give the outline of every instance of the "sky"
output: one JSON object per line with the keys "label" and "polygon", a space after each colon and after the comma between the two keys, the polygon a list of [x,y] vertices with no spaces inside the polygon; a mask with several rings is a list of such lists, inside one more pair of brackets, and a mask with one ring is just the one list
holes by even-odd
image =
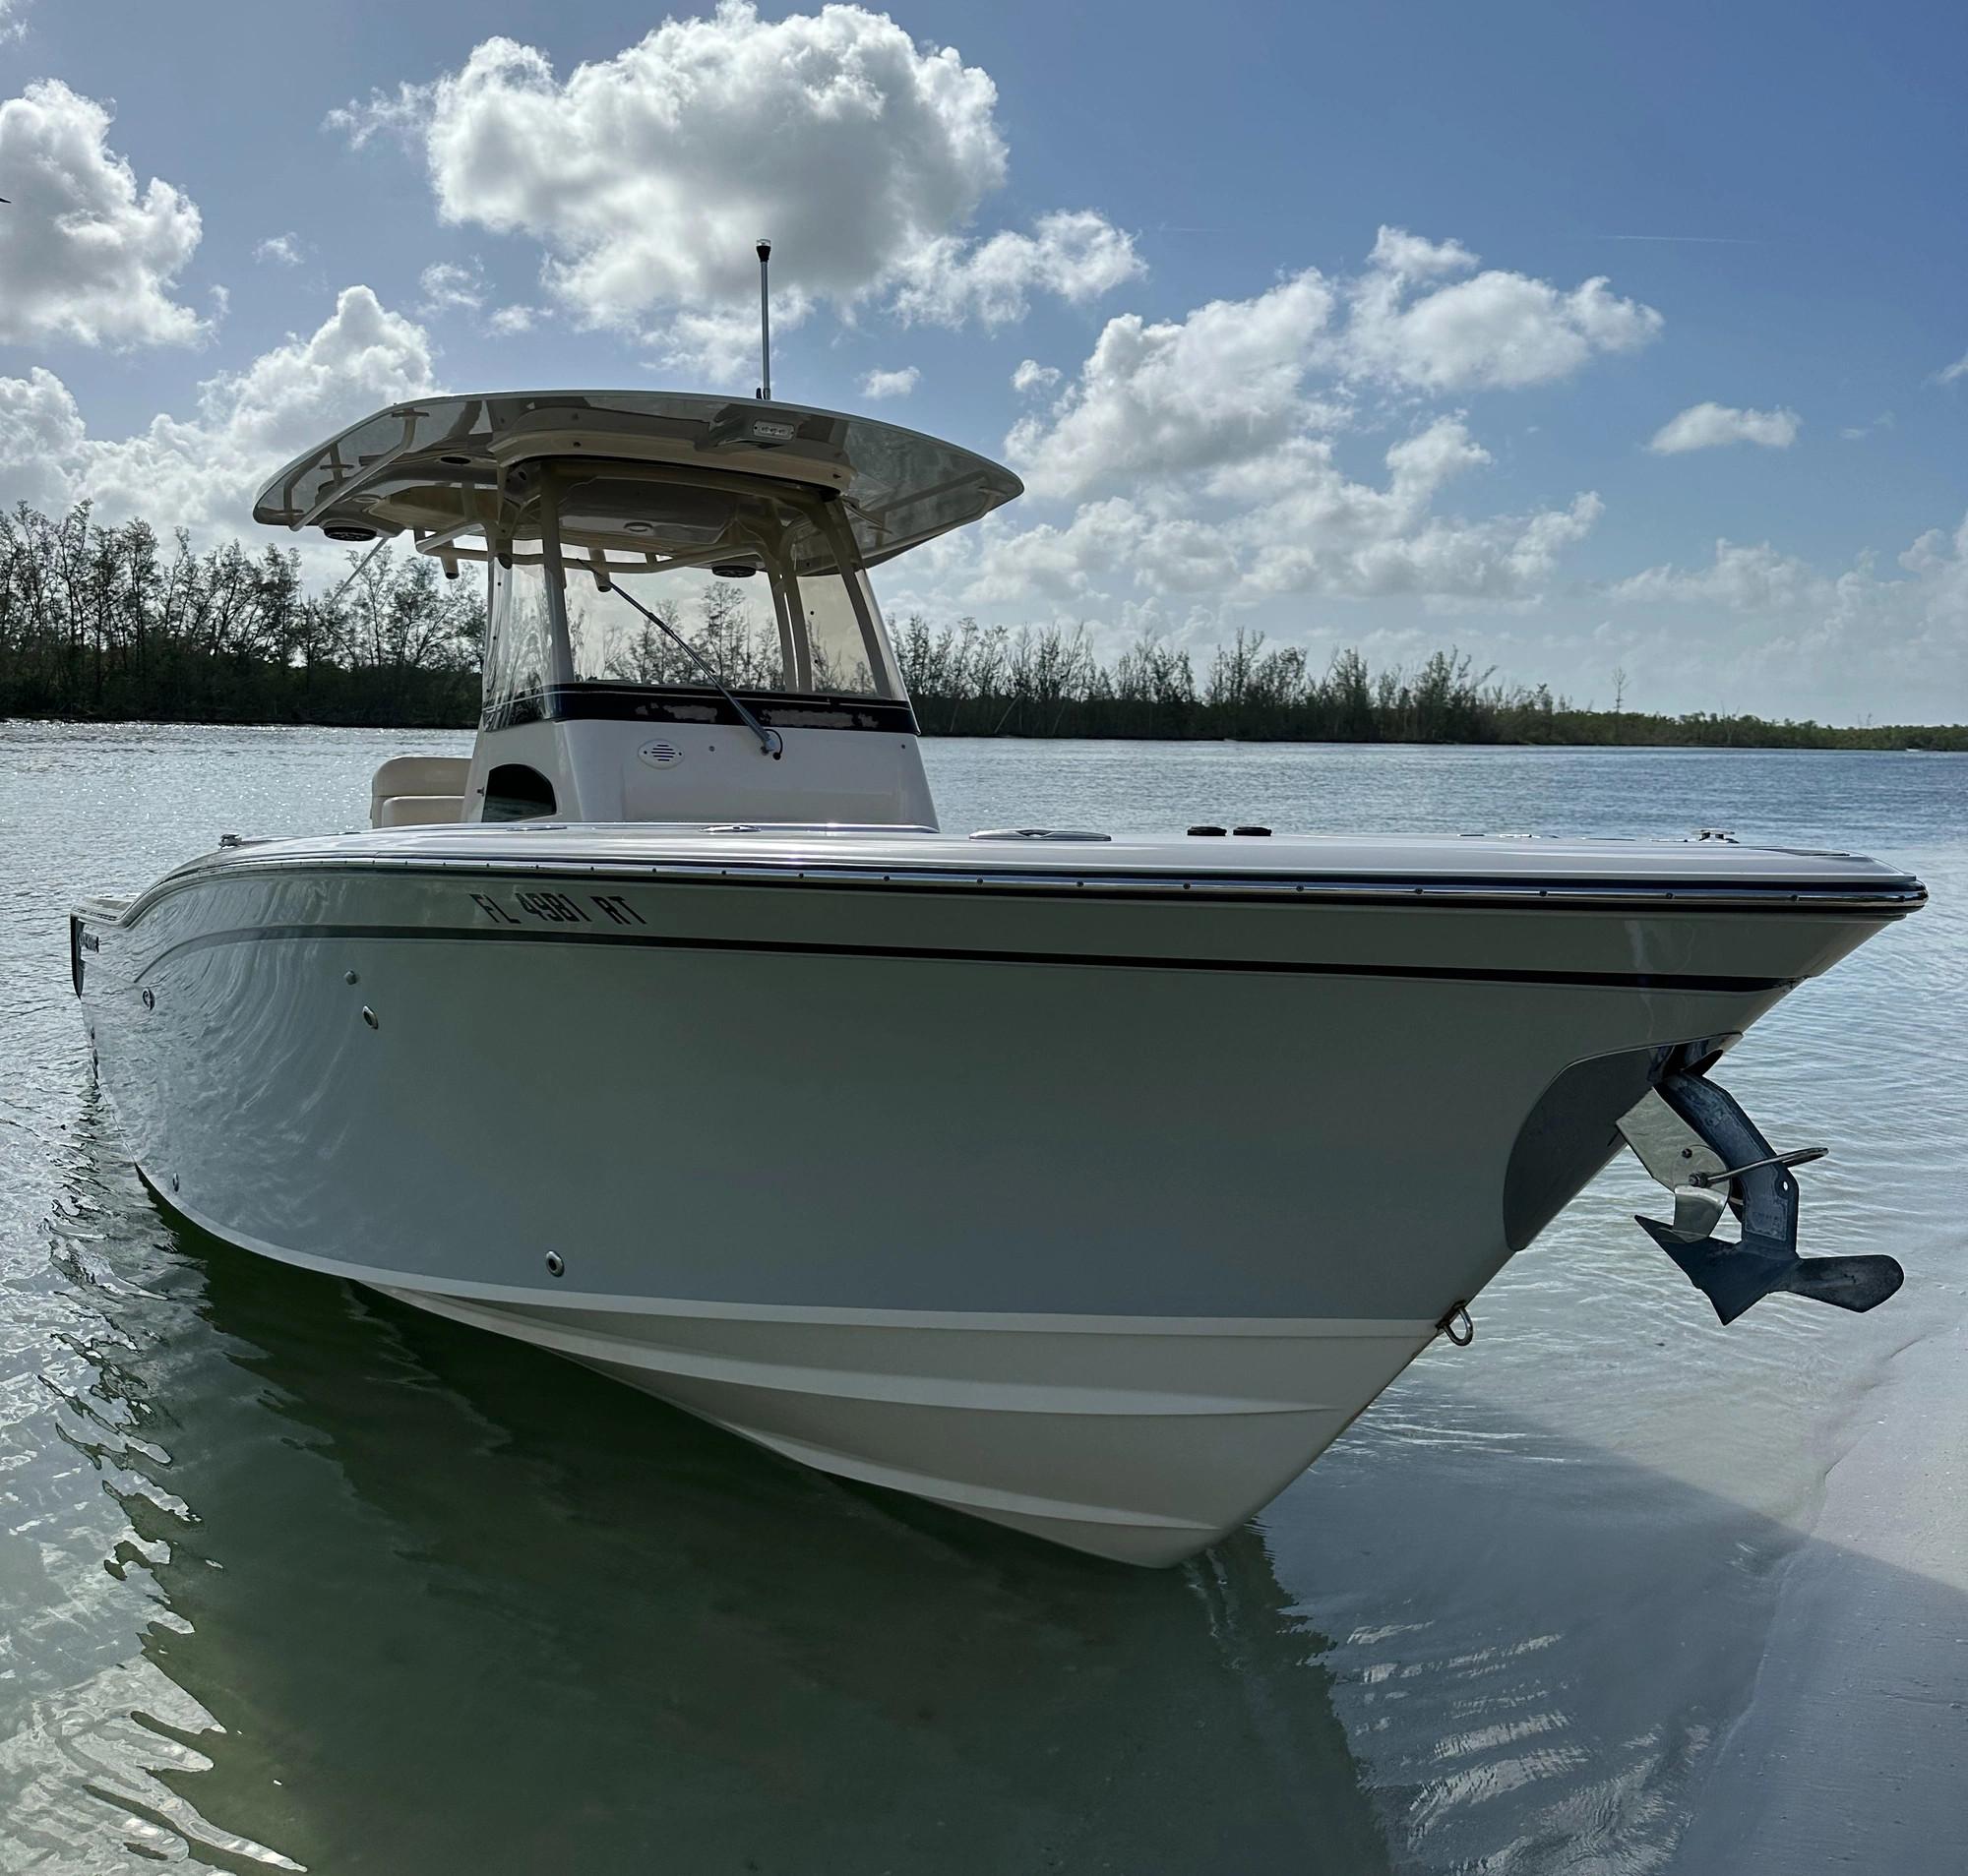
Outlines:
{"label": "sky", "polygon": [[1100,3],[655,9],[609,0],[268,8],[264,0],[0,0],[0,496],[257,542],[250,499],[279,463],[378,406],[441,390],[644,386],[749,393],[758,382],[755,238],[773,239],[775,395],[904,422],[1010,463],[1029,492],[1006,511],[886,568],[877,584],[890,615],[1085,624],[1108,657],[1146,632],[1207,651],[1240,628],[1326,658],[1347,644],[1387,665],[1455,644],[1504,679],[1610,706],[1619,671],[1628,707],[1905,722],[1968,720],[1968,9],[1938,4],[1377,5]]}

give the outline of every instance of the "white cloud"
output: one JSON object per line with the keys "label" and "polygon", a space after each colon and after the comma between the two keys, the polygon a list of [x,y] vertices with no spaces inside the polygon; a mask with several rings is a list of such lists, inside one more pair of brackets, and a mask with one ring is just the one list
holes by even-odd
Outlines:
{"label": "white cloud", "polygon": [[1058,212],[1041,217],[1031,235],[1006,230],[980,242],[950,235],[930,242],[902,261],[892,308],[905,321],[923,321],[956,328],[972,318],[991,328],[1023,319],[1034,291],[1046,291],[1076,304],[1098,297],[1145,272],[1129,235],[1092,211]]}
{"label": "white cloud", "polygon": [[329,110],[324,120],[323,129],[342,132],[354,149],[361,150],[378,137],[387,137],[408,146],[420,143],[430,119],[434,87],[404,83],[392,94],[375,90],[368,100]]}
{"label": "white cloud", "polygon": [[1234,607],[1292,593],[1377,598],[1403,594],[1432,603],[1483,600],[1515,605],[1539,596],[1565,550],[1588,532],[1602,512],[1598,496],[1584,493],[1564,509],[1472,520],[1437,512],[1438,499],[1450,481],[1491,461],[1458,418],[1443,418],[1384,452],[1385,484],[1355,481],[1340,469],[1330,442],[1301,437],[1197,474],[1178,484],[1084,503],[1064,525],[989,528],[959,594],[965,603],[991,605],[1037,598],[1111,613],[1122,599],[1204,593]]}
{"label": "white cloud", "polygon": [[913,391],[920,380],[920,371],[915,365],[892,370],[875,369],[866,374],[860,383],[863,395],[873,399],[908,396]]}
{"label": "white cloud", "polygon": [[1950,720],[1968,690],[1968,517],[1953,531],[1928,530],[1896,558],[1898,574],[1882,575],[1870,554],[1840,573],[1827,573],[1767,543],[1749,545],[1717,541],[1710,563],[1700,568],[1655,567],[1610,587],[1611,598],[1660,625],[1690,675],[1707,680],[1710,707],[1796,708],[1848,720],[1864,711],[1900,721]]}
{"label": "white cloud", "polygon": [[81,414],[62,380],[44,368],[34,366],[27,379],[0,378],[0,488],[4,488],[6,507],[22,500],[45,510],[66,507],[72,495],[63,463],[74,460],[84,442],[85,428]]}
{"label": "white cloud", "polygon": [[24,36],[27,30],[25,21],[22,17],[31,0],[0,0],[0,43],[18,39]]}
{"label": "white cloud", "polygon": [[1645,446],[1655,454],[1677,454],[1746,442],[1768,448],[1786,449],[1795,441],[1802,423],[1797,414],[1786,407],[1768,411],[1727,407],[1711,401],[1686,408],[1664,425]]}
{"label": "white cloud", "polygon": [[[1148,323],[1133,313],[1110,320],[1076,382],[1049,410],[1022,418],[1005,446],[1038,495],[1078,496],[1141,473],[1176,474],[1261,455],[1281,443],[1339,423],[1360,386],[1378,384],[1403,392],[1523,386],[1568,375],[1595,353],[1645,343],[1662,326],[1658,312],[1615,296],[1596,278],[1568,292],[1527,275],[1494,270],[1445,285],[1427,283],[1474,268],[1477,258],[1457,242],[1430,242],[1396,228],[1382,227],[1363,273],[1337,281],[1308,268],[1251,300],[1211,302],[1179,322]],[[1322,394],[1307,386],[1314,372],[1330,380]]]}
{"label": "white cloud", "polygon": [[1382,224],[1368,262],[1373,272],[1405,281],[1417,281],[1443,274],[1465,272],[1477,266],[1479,257],[1454,240],[1435,244],[1399,228]]}
{"label": "white cloud", "polygon": [[1669,565],[1658,566],[1616,583],[1609,590],[1614,599],[1627,602],[1667,602],[1724,608],[1747,612],[1780,611],[1827,603],[1832,583],[1803,559],[1780,552],[1768,543],[1747,545],[1717,540],[1711,562],[1706,568],[1688,570]]}
{"label": "white cloud", "polygon": [[1540,383],[1575,369],[1595,352],[1645,341],[1661,320],[1595,281],[1568,292],[1525,275],[1494,271],[1461,280],[1478,263],[1464,246],[1384,227],[1361,273],[1336,280],[1308,268],[1249,299],[1212,301],[1180,320],[1149,322],[1133,313],[1109,320],[1077,374],[1062,382],[1029,359],[1014,375],[1015,390],[1045,400],[1014,424],[1004,449],[1037,501],[1076,505],[1067,516],[1020,529],[994,518],[971,562],[949,561],[945,582],[962,603],[993,607],[1039,599],[1104,616],[1160,604],[1167,595],[1208,595],[1227,608],[1260,609],[1288,595],[1409,599],[1426,608],[1533,606],[1544,598],[1568,552],[1597,524],[1603,505],[1591,491],[1526,512],[1473,516],[1449,508],[1446,491],[1491,464],[1461,413],[1438,413],[1384,450],[1379,477],[1342,467],[1333,438],[1358,424],[1370,391],[1393,391],[1400,410],[1416,391]]}
{"label": "white cloud", "polygon": [[480,264],[474,259],[470,264],[436,263],[426,267],[419,275],[420,301],[418,312],[426,318],[452,310],[476,311],[483,306],[485,287]]}
{"label": "white cloud", "polygon": [[1148,323],[1133,313],[1109,321],[1076,379],[1049,412],[1020,419],[1006,441],[1006,452],[1036,495],[1076,496],[1143,474],[1178,475],[1272,449],[1306,426],[1307,409],[1301,387],[1335,302],[1331,290],[1315,271],[1307,271],[1250,301],[1212,301],[1179,322]]}
{"label": "white cloud", "polygon": [[1036,394],[1056,389],[1064,374],[1056,367],[1041,365],[1038,361],[1028,358],[1021,361],[1012,376],[1011,382],[1015,391],[1021,395]]}
{"label": "white cloud", "polygon": [[303,246],[295,234],[289,231],[263,240],[254,248],[253,257],[256,262],[290,268],[299,267],[304,257]]}
{"label": "white cloud", "polygon": [[[674,315],[660,333],[653,334],[662,363],[693,373],[718,386],[736,389],[756,387],[759,378],[761,333],[756,303],[683,310]],[[774,339],[802,326],[813,310],[813,302],[801,292],[774,293],[770,323]]]}
{"label": "white cloud", "polygon": [[1044,522],[1024,528],[1001,527],[980,533],[981,548],[974,571],[962,586],[962,599],[972,604],[1014,603],[1040,596],[1057,602],[1079,603],[1099,595],[1100,583],[1132,561],[1147,532],[1150,518],[1133,502],[1119,497],[1082,506],[1063,527]]}
{"label": "white cloud", "polygon": [[904,319],[1000,324],[1019,316],[1039,291],[1081,302],[1139,272],[1131,238],[1090,210],[1040,215],[1029,233],[969,234],[971,218],[1008,174],[992,79],[951,49],[919,45],[894,20],[850,4],[766,21],[748,0],[725,0],[708,19],[667,19],[635,45],[558,77],[545,53],[505,36],[484,39],[455,72],[331,113],[329,122],[359,148],[381,133],[405,137],[421,148],[444,219],[535,238],[546,248],[545,283],[584,323],[626,331],[667,346],[666,357],[736,360],[723,332],[756,288],[755,239],[774,237],[773,278],[796,308],[826,302],[848,314],[868,300],[889,300]]}
{"label": "white cloud", "polygon": [[200,386],[197,417],[157,416],[144,432],[119,440],[91,440],[69,392],[53,374],[37,370],[25,380],[0,378],[0,498],[55,506],[87,498],[95,501],[106,519],[141,515],[162,530],[181,524],[205,539],[250,531],[250,503],[262,481],[284,460],[375,408],[432,391],[432,355],[422,328],[382,306],[368,286],[351,286],[340,293],[333,316],[307,337],[293,336],[236,373],[220,373]]}
{"label": "white cloud", "polygon": [[1511,604],[1540,596],[1564,551],[1590,531],[1603,510],[1596,494],[1581,493],[1565,509],[1473,519],[1436,513],[1436,501],[1448,482],[1491,461],[1458,418],[1444,418],[1385,452],[1386,486],[1355,483],[1338,470],[1327,445],[1298,448],[1275,496],[1239,518],[1236,528],[1248,547],[1247,584],[1253,591],[1339,594],[1371,598],[1401,594],[1432,601],[1484,599]]}
{"label": "white cloud", "polygon": [[[741,296],[755,284],[754,237],[778,237],[780,276],[810,292],[851,301],[923,245],[963,222],[1005,178],[1006,149],[994,123],[995,86],[952,51],[921,50],[893,21],[850,5],[766,23],[750,4],[723,4],[709,20],[668,20],[617,57],[579,65],[561,84],[544,53],[505,37],[488,38],[421,94],[423,142],[444,218],[537,236],[551,249],[550,282],[598,323],[635,326],[656,305],[712,303]],[[346,119],[351,134],[405,114],[401,95]]]}
{"label": "white cloud", "polygon": [[1420,282],[1474,269],[1479,258],[1454,241],[1433,244],[1398,228],[1382,227],[1365,272],[1353,283],[1339,358],[1352,372],[1426,391],[1522,387],[1568,377],[1597,353],[1632,350],[1651,341],[1663,328],[1662,316],[1655,309],[1613,295],[1605,278],[1597,276],[1567,292],[1531,275],[1493,269],[1417,293]]}
{"label": "white cloud", "polygon": [[1968,352],[1961,357],[1936,374],[1937,383],[1951,384],[1968,376]]}
{"label": "white cloud", "polygon": [[494,335],[507,336],[524,333],[533,331],[539,319],[539,309],[525,304],[513,304],[494,310],[487,322],[488,329]]}
{"label": "white cloud", "polygon": [[107,148],[110,111],[56,80],[31,83],[22,94],[0,103],[0,174],[8,179],[14,204],[0,219],[0,342],[32,343],[62,338],[122,348],[151,344],[197,342],[209,330],[193,311],[170,297],[201,237],[200,211],[180,190],[154,177],[141,192],[129,163]]}

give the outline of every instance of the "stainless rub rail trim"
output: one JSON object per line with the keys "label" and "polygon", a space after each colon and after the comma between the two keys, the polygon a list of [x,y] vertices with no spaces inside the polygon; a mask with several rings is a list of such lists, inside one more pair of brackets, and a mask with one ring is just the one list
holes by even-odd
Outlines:
{"label": "stainless rub rail trim", "polygon": [[201,861],[158,881],[128,906],[122,922],[133,922],[159,900],[180,890],[247,874],[375,872],[424,877],[491,876],[684,884],[828,885],[911,891],[988,890],[1100,899],[1183,898],[1422,906],[1773,912],[1825,911],[1887,919],[1905,916],[1928,902],[1925,886],[1908,877],[1870,889],[1837,880],[1826,884],[1671,881],[1649,884],[1571,879],[1423,878],[1408,877],[1323,876],[1303,878],[1259,875],[1213,876],[818,865],[790,861],[716,864],[666,860],[540,859],[512,853],[449,857],[228,854],[218,862]]}

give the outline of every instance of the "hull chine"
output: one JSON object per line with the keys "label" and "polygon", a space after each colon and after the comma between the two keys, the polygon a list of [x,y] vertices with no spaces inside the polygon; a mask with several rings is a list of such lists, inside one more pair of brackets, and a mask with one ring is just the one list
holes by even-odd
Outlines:
{"label": "hull chine", "polygon": [[400,1301],[568,1356],[783,1456],[821,1471],[929,1500],[1099,1557],[1150,1566],[1180,1563],[1238,1526],[1315,1459],[1434,1336],[1433,1324],[1408,1321],[1096,1318],[927,1318],[920,1312],[834,1311],[791,1317],[693,1312],[689,1315],[538,1307],[390,1288]]}

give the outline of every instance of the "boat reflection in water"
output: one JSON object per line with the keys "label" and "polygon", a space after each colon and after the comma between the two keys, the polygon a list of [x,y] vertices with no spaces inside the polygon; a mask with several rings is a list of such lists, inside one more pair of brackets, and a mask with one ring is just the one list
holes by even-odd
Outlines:
{"label": "boat reflection in water", "polygon": [[[128,1691],[151,1716],[117,1728],[119,1768],[88,1772],[131,1843],[155,1852],[179,1839],[219,1867],[400,1868],[617,1868],[635,1855],[689,1871],[1115,1868],[1137,1871],[1281,1867],[1320,1854],[1347,1871],[1385,1866],[1381,1835],[1332,1708],[1318,1638],[1293,1612],[1254,1530],[1173,1573],[1124,1573],[889,1493],[823,1478],[545,1354],[447,1323],[339,1281],[268,1264],[187,1226],[163,1227],[107,1149],[97,1193],[121,1281],[101,1289],[94,1384],[68,1396],[77,1443],[97,1460],[132,1528],[108,1566],[151,1585],[158,1605],[142,1642],[153,1675]],[[69,1272],[92,1284],[105,1273],[85,1253]]]}

